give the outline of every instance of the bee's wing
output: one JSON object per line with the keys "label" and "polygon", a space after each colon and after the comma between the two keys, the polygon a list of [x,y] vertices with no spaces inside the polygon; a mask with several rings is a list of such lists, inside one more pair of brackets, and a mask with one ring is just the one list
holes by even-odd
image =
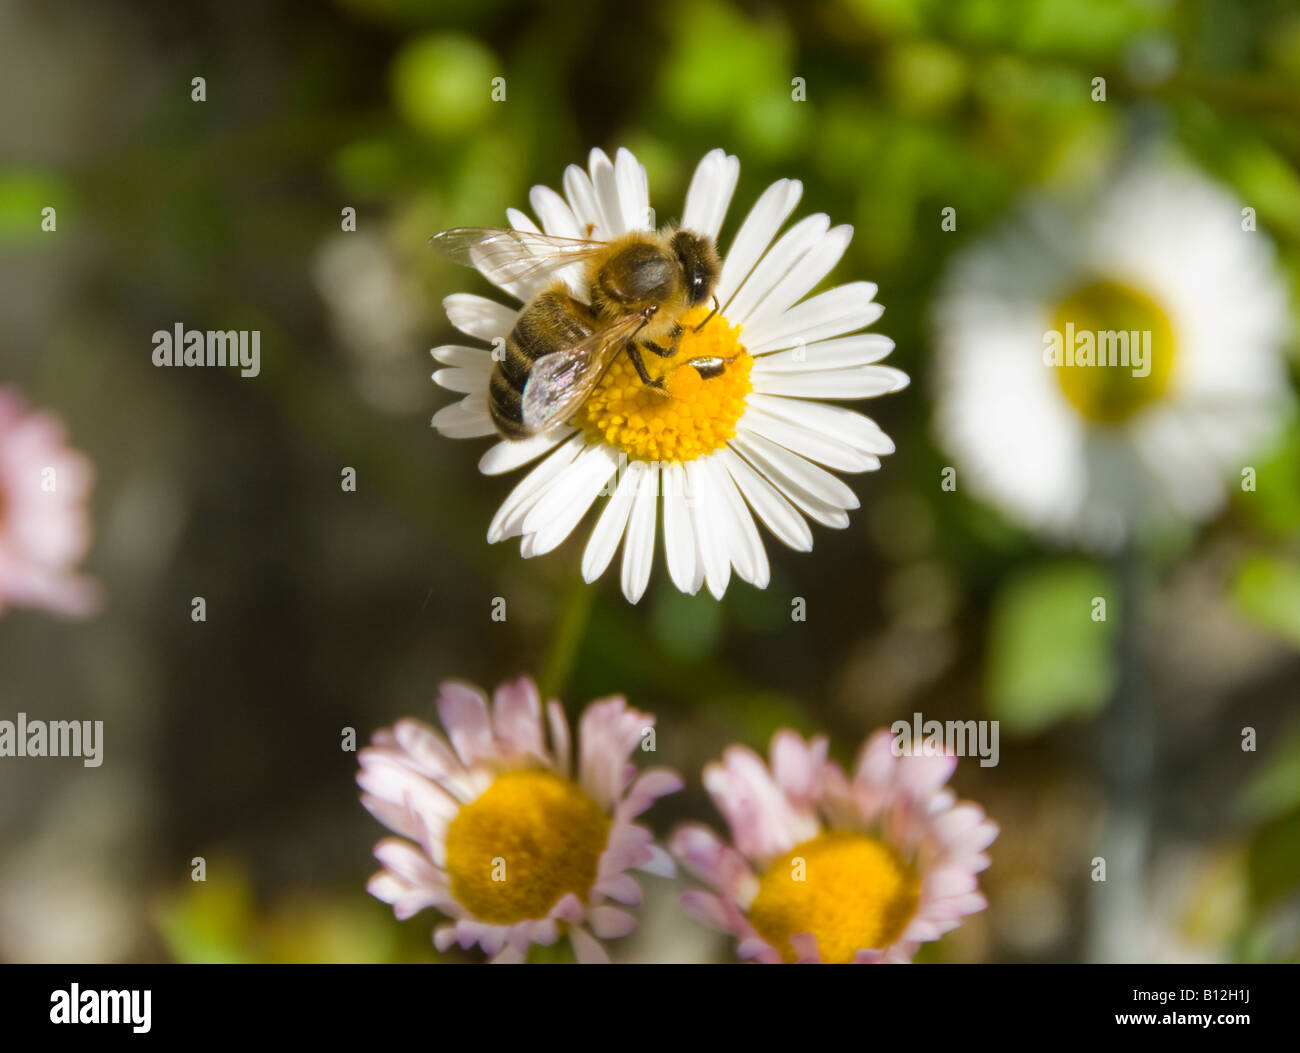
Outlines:
{"label": "bee's wing", "polygon": [[479,269],[493,284],[506,285],[560,269],[572,263],[590,258],[605,248],[604,242],[557,236],[514,229],[465,227],[443,231],[430,238],[430,245],[456,262]]}
{"label": "bee's wing", "polygon": [[521,412],[524,425],[534,432],[541,432],[568,419],[591,393],[607,367],[625,343],[646,322],[640,313],[623,317],[578,343],[538,358],[532,366],[523,392]]}

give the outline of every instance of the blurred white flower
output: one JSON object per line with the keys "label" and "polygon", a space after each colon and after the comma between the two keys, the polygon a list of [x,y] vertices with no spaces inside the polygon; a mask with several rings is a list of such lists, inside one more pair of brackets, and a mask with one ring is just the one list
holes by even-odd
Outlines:
{"label": "blurred white flower", "polygon": [[1224,502],[1224,477],[1240,473],[1246,456],[1277,428],[1289,403],[1281,346],[1288,325],[1287,300],[1270,245],[1227,191],[1177,163],[1148,161],[1131,168],[1082,212],[1036,200],[1005,230],[958,254],[936,300],[938,435],[954,460],[960,481],[1022,523],[1050,537],[1100,551],[1113,550],[1147,527],[1211,516]]}

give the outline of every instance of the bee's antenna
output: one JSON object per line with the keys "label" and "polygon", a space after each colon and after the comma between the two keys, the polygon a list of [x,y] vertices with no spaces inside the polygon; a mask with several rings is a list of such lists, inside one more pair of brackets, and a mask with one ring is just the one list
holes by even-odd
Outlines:
{"label": "bee's antenna", "polygon": [[713,297],[714,308],[706,318],[697,326],[693,328],[692,332],[699,332],[717,314],[720,308],[716,294]]}

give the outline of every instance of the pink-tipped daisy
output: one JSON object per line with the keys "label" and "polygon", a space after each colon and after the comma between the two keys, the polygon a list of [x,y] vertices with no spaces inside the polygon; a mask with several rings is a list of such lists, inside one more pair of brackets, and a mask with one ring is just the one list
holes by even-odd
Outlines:
{"label": "pink-tipped daisy", "polygon": [[659,797],[682,788],[678,775],[661,767],[638,773],[627,757],[653,728],[654,717],[630,708],[621,696],[591,702],[579,721],[575,775],[569,726],[558,701],[542,706],[535,683],[523,678],[499,686],[492,700],[475,686],[451,680],[442,684],[437,704],[445,735],[414,719],[406,719],[376,733],[370,746],[359,754],[363,805],[399,837],[384,839],[374,851],[384,868],[369,881],[368,889],[402,920],[432,906],[453,920],[434,930],[437,948],[479,946],[497,962],[523,961],[531,944],[550,944],[567,932],[579,962],[608,961],[599,939],[620,937],[635,929],[635,916],[610,902],[636,907],[643,895],[629,868],[671,876],[672,859],[654,844],[649,829],[633,821]]}
{"label": "pink-tipped daisy", "polygon": [[684,866],[716,891],[684,892],[682,905],[696,920],[738,938],[737,955],[765,963],[794,962],[861,963],[910,961],[919,945],[957,927],[962,917],[986,907],[975,876],[990,863],[984,851],[997,835],[997,827],[976,804],[960,802],[944,787],[956,764],[955,756],[895,756],[890,732],[878,732],[865,744],[851,780],[828,756],[825,737],[806,742],[792,731],[779,731],[772,741],[770,766],[751,750],[735,745],[705,771],[705,785],[730,827],[730,843],[700,824],[683,824],[674,833],[669,848]]}
{"label": "pink-tipped daisy", "polygon": [[30,411],[17,391],[0,387],[0,614],[9,606],[40,607],[65,616],[81,617],[92,613],[98,605],[99,590],[95,583],[77,574],[75,569],[90,547],[91,533],[87,505],[94,480],[94,468],[86,457],[68,446],[64,425],[50,413]]}

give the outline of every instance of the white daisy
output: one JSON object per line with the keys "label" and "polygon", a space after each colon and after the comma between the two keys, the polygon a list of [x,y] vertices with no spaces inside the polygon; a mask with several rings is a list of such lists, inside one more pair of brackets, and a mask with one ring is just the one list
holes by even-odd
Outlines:
{"label": "white daisy", "polygon": [[[522,441],[498,441],[479,461],[484,474],[502,474],[541,459],[506,498],[488,529],[490,543],[519,536],[525,558],[548,552],[561,545],[600,496],[607,496],[582,558],[582,573],[588,582],[603,574],[622,542],[622,589],[629,602],[638,602],[648,584],[660,511],[669,576],[679,589],[694,594],[703,583],[715,597],[722,597],[732,572],[761,589],[769,580],[768,561],[754,516],[787,546],[806,552],[813,544],[808,519],[842,529],[859,499],[833,472],[874,471],[895,446],[874,421],[849,409],[814,400],[867,398],[906,387],[907,375],[879,363],[895,346],[889,338],[860,332],[882,314],[873,282],[853,282],[807,297],[835,266],[849,244],[852,230],[815,213],[776,236],[802,196],[799,181],[782,180],[769,187],[746,216],[726,253],[716,291],[721,311],[696,333],[690,328],[710,313],[704,307],[682,319],[687,328],[675,357],[650,364],[661,374],[690,358],[713,354],[732,361],[722,376],[703,380],[692,370],[676,369],[668,398],[644,388],[626,356],[617,357],[583,407],[567,424]],[[545,234],[607,241],[652,223],[646,171],[629,151],[620,149],[613,163],[600,149],[591,152],[588,172],[572,165],[565,171],[563,197],[545,186],[533,187],[530,199]],[[436,414],[432,423],[444,436],[466,438],[495,435],[486,397],[494,359],[485,347],[443,346],[432,352],[446,367],[433,375],[439,384],[466,397]],[[738,178],[739,160],[716,149],[702,159],[689,186],[681,227],[716,240]],[[505,339],[521,310],[472,294],[456,294],[443,301],[450,321],[461,331],[488,344]],[[500,283],[503,291],[526,303],[547,279]],[[582,266],[573,264],[560,273],[578,299],[588,298]],[[511,208],[508,221],[516,230],[538,231],[529,216]]]}
{"label": "white daisy", "polygon": [[[1245,457],[1279,425],[1288,399],[1281,347],[1288,325],[1286,296],[1268,239],[1243,222],[1243,210],[1228,192],[1176,163],[1145,161],[1127,171],[1082,213],[1035,201],[1010,228],[958,254],[935,305],[939,392],[936,429],[958,466],[958,477],[1014,518],[1047,535],[1102,551],[1114,549],[1142,530],[1179,518],[1199,520],[1213,513],[1224,500],[1223,476],[1241,472]],[[1129,361],[1124,364],[1121,332],[1130,338]]]}

